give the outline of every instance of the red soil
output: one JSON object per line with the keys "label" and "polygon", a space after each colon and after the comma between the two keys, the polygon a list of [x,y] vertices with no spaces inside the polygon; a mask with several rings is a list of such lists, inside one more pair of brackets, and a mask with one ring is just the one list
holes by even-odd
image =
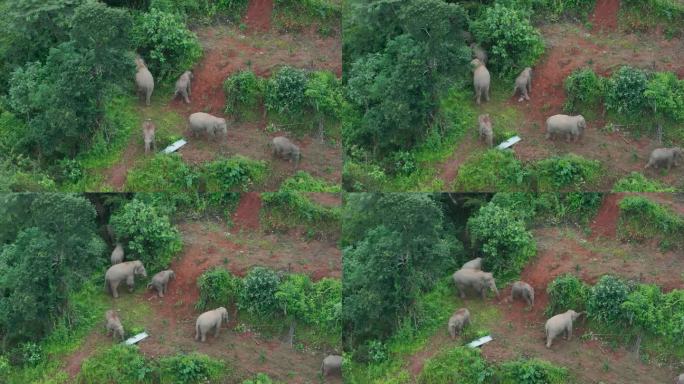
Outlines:
{"label": "red soil", "polygon": [[618,216],[619,218],[619,209],[618,204],[623,198],[624,194],[610,194],[605,196],[604,196],[602,204],[597,215],[590,226],[592,239],[601,236],[614,239],[616,235]]}
{"label": "red soil", "polygon": [[98,345],[105,343],[111,342],[111,339],[107,337],[102,333],[98,332],[92,332],[78,350],[71,355],[69,357],[65,362],[65,366],[64,370],[67,372],[70,378],[74,378],[80,371],[83,361],[93,353]]}
{"label": "red soil", "polygon": [[270,29],[270,25],[273,8],[273,0],[250,0],[247,11],[242,22],[246,24],[251,31],[266,31]]}
{"label": "red soil", "polygon": [[590,18],[590,20],[596,29],[605,30],[615,30],[617,26],[617,17],[620,5],[620,0],[597,0],[594,11]]}
{"label": "red soil", "polygon": [[259,214],[261,207],[261,201],[259,193],[250,192],[248,193],[244,193],[233,215],[232,220],[236,229],[250,229],[254,230],[259,228]]}

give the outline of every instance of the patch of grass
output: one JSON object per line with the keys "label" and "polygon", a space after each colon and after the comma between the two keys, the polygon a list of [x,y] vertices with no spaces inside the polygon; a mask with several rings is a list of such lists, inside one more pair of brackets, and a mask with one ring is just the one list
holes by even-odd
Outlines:
{"label": "patch of grass", "polygon": [[676,192],[677,188],[666,186],[656,180],[652,180],[645,177],[642,173],[636,172],[632,172],[627,176],[622,178],[615,183],[611,191],[613,192]]}
{"label": "patch of grass", "polygon": [[490,381],[493,375],[493,371],[481,354],[480,350],[461,346],[440,352],[435,356],[427,360],[417,380],[418,384],[448,384],[453,383],[453,378],[458,377],[458,383],[469,384],[481,384]]}
{"label": "patch of grass", "polygon": [[330,36],[334,31],[339,30],[339,21],[341,18],[341,2],[333,0],[276,0],[272,18],[274,26],[280,31],[285,32],[297,32],[302,31],[314,24],[318,25],[317,32],[324,36]]}
{"label": "patch of grass", "polygon": [[525,182],[529,175],[528,171],[524,168],[520,161],[517,160],[512,151],[503,151],[495,149],[491,149],[483,153],[474,155],[464,163],[460,167],[457,177],[454,183],[453,189],[457,191],[478,191],[482,192],[493,191],[522,191],[528,188]]}
{"label": "patch of grass", "polygon": [[574,190],[587,190],[591,186],[598,182],[603,171],[600,161],[586,159],[578,155],[572,154],[567,155],[540,160],[532,166],[533,172],[536,178],[538,190],[543,191]]}
{"label": "patch of grass", "polygon": [[342,191],[340,185],[331,184],[324,180],[316,178],[304,171],[299,171],[287,179],[281,184],[280,188],[300,192],[314,192],[335,193],[339,193]]}
{"label": "patch of grass", "polygon": [[655,238],[660,240],[660,246],[666,249],[671,248],[679,248],[684,246],[684,217],[674,212],[668,208],[645,197],[639,196],[628,196],[619,201],[620,214],[618,225],[618,235],[622,240],[641,242],[646,240]]}
{"label": "patch of grass", "polygon": [[681,22],[684,17],[684,3],[677,0],[626,0],[620,8],[618,19],[622,29],[629,31],[645,31],[661,25],[665,27],[665,36],[669,38],[684,33]]}
{"label": "patch of grass", "polygon": [[202,165],[201,172],[206,181],[206,191],[233,191],[238,189],[245,190],[264,181],[267,175],[268,167],[264,161],[257,161],[238,155],[234,156],[234,157],[216,160]]}

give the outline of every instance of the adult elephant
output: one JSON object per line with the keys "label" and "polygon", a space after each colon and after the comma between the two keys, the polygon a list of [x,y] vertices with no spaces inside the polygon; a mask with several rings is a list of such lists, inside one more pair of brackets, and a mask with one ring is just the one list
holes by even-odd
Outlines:
{"label": "adult elephant", "polygon": [[147,275],[143,263],[139,260],[124,262],[111,266],[107,271],[105,275],[105,288],[111,293],[114,298],[118,298],[118,294],[117,289],[119,284],[124,280],[129,287],[129,291],[132,292],[135,284],[134,277],[139,276],[146,277]]}

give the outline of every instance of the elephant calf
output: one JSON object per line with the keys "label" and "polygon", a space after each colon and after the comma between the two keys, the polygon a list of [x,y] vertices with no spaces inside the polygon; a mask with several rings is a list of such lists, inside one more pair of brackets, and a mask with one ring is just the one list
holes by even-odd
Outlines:
{"label": "elephant calf", "polygon": [[459,292],[462,299],[465,298],[465,290],[469,288],[480,294],[482,299],[484,299],[488,289],[494,292],[498,298],[500,296],[494,279],[492,273],[490,273],[472,269],[462,269],[455,272],[452,277]]}
{"label": "elephant calf", "polygon": [[470,323],[470,311],[466,308],[460,308],[451,316],[448,322],[448,332],[453,340],[457,335],[461,333],[465,326]]}
{"label": "elephant calf", "polygon": [[287,159],[294,162],[296,167],[297,166],[302,156],[301,153],[300,148],[285,137],[281,136],[273,138],[271,145],[272,145],[272,155]]}
{"label": "elephant calf", "polygon": [[189,115],[189,127],[193,136],[199,133],[204,132],[211,137],[215,137],[218,132],[224,139],[227,135],[227,127],[226,120],[203,112],[199,112]]}
{"label": "elephant calf", "polygon": [[332,374],[336,374],[341,376],[342,372],[342,364],[343,360],[342,356],[336,355],[329,355],[323,359],[321,369],[321,373],[324,378]]}
{"label": "elephant calf", "polygon": [[185,71],[178,79],[175,85],[175,90],[173,98],[174,100],[178,95],[182,96],[186,104],[190,104],[189,96],[191,96],[191,82],[194,77],[193,73],[190,71]]}
{"label": "elephant calf", "polygon": [[480,105],[481,97],[484,96],[486,101],[490,100],[489,93],[491,78],[490,74],[484,63],[480,60],[476,58],[477,59],[472,60],[471,64],[474,68],[474,72],[473,79],[476,98],[477,105]]}
{"label": "elephant calf", "polygon": [[521,96],[517,101],[520,102],[524,99],[530,101],[529,94],[531,91],[531,82],[532,70],[530,67],[526,67],[516,79],[515,84],[514,92],[513,96],[520,92]]}
{"label": "elephant calf", "polygon": [[481,270],[482,260],[481,256],[477,258],[473,259],[463,264],[464,265],[460,268],[463,269],[468,269]]}
{"label": "elephant calf", "polygon": [[479,127],[479,138],[484,141],[488,147],[493,147],[493,132],[491,120],[489,114],[483,114],[478,117]]}
{"label": "elephant calf", "polygon": [[111,254],[111,264],[114,265],[123,262],[124,256],[124,251],[122,246],[120,243],[116,243],[116,245],[114,249]]}
{"label": "elephant calf", "polygon": [[156,151],[155,136],[156,126],[149,117],[143,123],[142,127],[143,137],[145,149],[145,154],[148,154],[151,148]]}
{"label": "elephant calf", "polygon": [[150,104],[150,100],[154,89],[154,81],[153,77],[151,73],[146,66],[142,58],[139,57],[135,59],[137,70],[135,79],[137,88],[138,95],[142,98],[144,97],[147,106],[151,105]]}
{"label": "elephant calf", "polygon": [[122,325],[121,321],[116,311],[112,310],[107,310],[105,314],[107,334],[109,335],[111,333],[112,337],[118,336],[123,342],[124,339],[124,329]]}
{"label": "elephant calf", "polygon": [[678,160],[682,158],[684,154],[681,148],[677,147],[671,148],[660,148],[653,150],[651,154],[648,162],[644,169],[647,169],[653,167],[658,168],[664,165],[669,171],[672,166],[678,166],[679,164]]}
{"label": "elephant calf", "polygon": [[147,287],[149,288],[153,287],[157,291],[159,298],[163,297],[167,290],[167,287],[170,279],[175,278],[175,274],[173,270],[166,270],[159,272],[153,276],[151,281]]}
{"label": "elephant calf", "polygon": [[517,297],[523,298],[530,307],[534,305],[534,288],[529,284],[525,282],[521,281],[517,281],[513,283],[511,291],[511,302]]}
{"label": "elephant calf", "polygon": [[197,319],[196,324],[196,331],[195,340],[206,342],[206,335],[210,330],[215,329],[214,337],[217,337],[221,326],[223,322],[227,323],[229,319],[227,309],[223,307],[219,307],[219,308],[202,313]]}
{"label": "elephant calf", "polygon": [[118,293],[117,289],[119,284],[123,281],[125,281],[129,288],[129,292],[133,292],[135,282],[133,276],[137,276],[147,277],[146,271],[141,261],[137,260],[134,261],[123,262],[112,266],[106,271],[105,278],[105,285],[107,290],[112,294],[114,298],[118,298]]}
{"label": "elephant calf", "polygon": [[567,141],[569,142],[571,138],[576,142],[583,134],[586,127],[586,123],[585,119],[582,115],[572,116],[558,114],[548,118],[546,122],[547,130],[546,139],[550,139],[557,135],[565,136]]}
{"label": "elephant calf", "polygon": [[565,333],[566,337],[566,340],[571,340],[572,334],[573,322],[585,312],[578,313],[573,310],[569,310],[561,314],[556,315],[547,320],[545,327],[546,339],[547,337],[546,347],[550,348],[555,337]]}

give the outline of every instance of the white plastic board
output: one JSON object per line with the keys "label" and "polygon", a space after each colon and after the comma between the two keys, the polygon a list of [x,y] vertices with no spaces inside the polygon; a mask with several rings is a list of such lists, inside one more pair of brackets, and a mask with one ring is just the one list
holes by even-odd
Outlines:
{"label": "white plastic board", "polygon": [[186,140],[182,139],[180,139],[167,147],[162,151],[167,154],[174,152],[186,144],[187,144]]}
{"label": "white plastic board", "polygon": [[128,339],[124,342],[126,345],[130,345],[135,344],[149,336],[146,332],[142,332]]}
{"label": "white plastic board", "polygon": [[486,336],[485,336],[476,340],[475,340],[468,344],[468,346],[472,348],[476,348],[488,342],[493,340],[494,339],[490,336],[492,335],[488,335]]}
{"label": "white plastic board", "polygon": [[514,136],[498,145],[497,148],[498,149],[502,149],[500,150],[506,149],[519,142],[522,139],[518,136]]}

